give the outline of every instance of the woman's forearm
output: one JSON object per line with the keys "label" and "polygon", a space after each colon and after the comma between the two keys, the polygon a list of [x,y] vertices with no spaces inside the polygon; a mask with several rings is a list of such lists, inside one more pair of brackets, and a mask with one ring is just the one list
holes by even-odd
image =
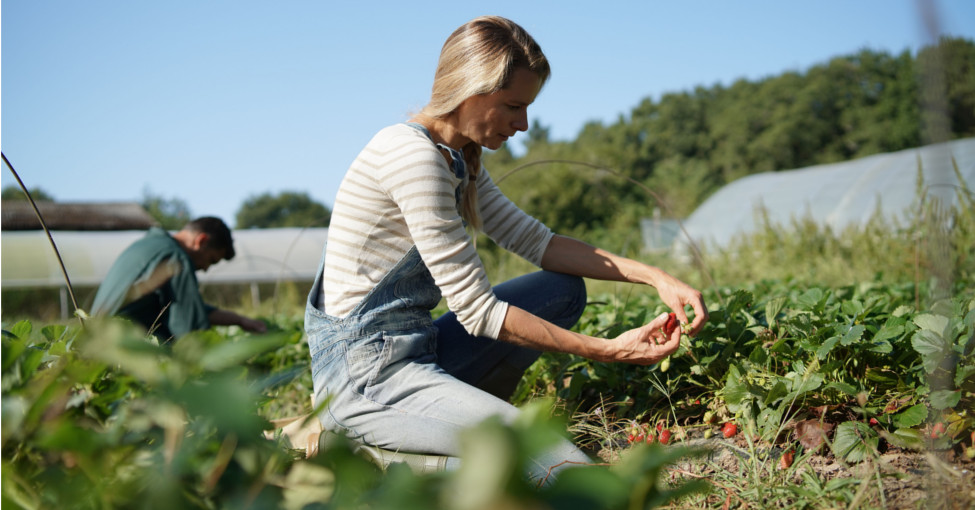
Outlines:
{"label": "woman's forearm", "polygon": [[551,239],[542,259],[541,267],[546,270],[574,275],[593,279],[647,284],[653,286],[665,273],[657,268],[622,257],[570,237],[555,235]]}
{"label": "woman's forearm", "polygon": [[667,319],[667,313],[657,317],[647,325],[627,331],[613,339],[597,338],[567,330],[533,315],[515,306],[509,307],[498,339],[540,351],[551,351],[568,353],[603,362],[624,362],[645,365],[656,363],[677,349],[680,339],[680,329],[676,328],[669,336],[664,335],[662,328]]}
{"label": "woman's forearm", "polygon": [[599,249],[581,241],[566,236],[554,235],[550,241],[542,258],[542,269],[583,277],[602,280],[641,283],[654,287],[666,305],[672,309],[682,323],[688,323],[688,317],[684,307],[689,305],[694,309],[695,315],[688,334],[693,336],[702,328],[708,317],[708,312],[701,293],[661,269]]}
{"label": "woman's forearm", "polygon": [[603,340],[567,330],[531,314],[524,310],[514,306],[509,306],[498,340],[541,351],[570,353],[597,360],[601,360],[606,356],[601,351],[599,343]]}

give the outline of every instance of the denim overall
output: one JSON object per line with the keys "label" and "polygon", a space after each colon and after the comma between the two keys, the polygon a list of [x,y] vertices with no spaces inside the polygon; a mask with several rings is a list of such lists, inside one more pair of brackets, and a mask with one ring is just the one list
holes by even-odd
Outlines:
{"label": "denim overall", "polygon": [[[500,341],[469,335],[450,312],[434,321],[430,312],[439,302],[442,295],[414,245],[345,318],[332,317],[317,307],[324,266],[324,254],[306,304],[305,329],[311,357],[315,404],[329,403],[318,417],[326,430],[343,434],[356,441],[389,450],[450,456],[447,468],[458,466],[457,432],[496,414],[510,423],[520,411],[506,401],[525,370],[540,353]],[[494,288],[497,297],[568,329],[576,323],[585,305],[585,288],[581,278],[539,270]],[[590,462],[589,458],[567,441],[536,459],[531,478],[545,478],[550,467],[565,461]],[[449,148],[459,178],[465,174],[463,158],[459,152]]]}

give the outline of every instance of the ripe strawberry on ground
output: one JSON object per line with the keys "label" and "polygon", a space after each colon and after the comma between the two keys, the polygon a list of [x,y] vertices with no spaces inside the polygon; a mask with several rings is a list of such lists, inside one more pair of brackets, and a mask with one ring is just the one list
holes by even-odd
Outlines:
{"label": "ripe strawberry on ground", "polygon": [[661,429],[659,437],[660,443],[665,445],[669,443],[671,437],[671,433],[669,429]]}
{"label": "ripe strawberry on ground", "polygon": [[737,425],[733,422],[726,422],[722,427],[722,433],[725,438],[729,438],[735,436],[737,433]]}
{"label": "ripe strawberry on ground", "polygon": [[930,437],[933,439],[939,438],[944,435],[946,429],[945,424],[941,422],[936,422],[931,430]]}

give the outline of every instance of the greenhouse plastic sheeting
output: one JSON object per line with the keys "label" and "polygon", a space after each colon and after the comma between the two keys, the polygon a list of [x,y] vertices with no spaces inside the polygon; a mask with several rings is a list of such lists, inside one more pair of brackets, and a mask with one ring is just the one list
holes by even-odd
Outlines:
{"label": "greenhouse plastic sheeting", "polygon": [[[198,271],[197,276],[201,283],[250,283],[284,281],[310,281],[314,279],[327,237],[327,229],[282,228],[278,229],[250,229],[233,231],[235,254],[234,260],[220,262],[206,271]],[[73,286],[98,286],[119,254],[128,246],[145,235],[145,231],[108,231],[98,232],[52,231],[52,236],[63,259],[66,270]],[[9,231],[2,233],[2,284],[3,288],[24,287],[62,287],[65,282],[60,266],[46,234],[42,231]]]}
{"label": "greenhouse plastic sheeting", "polygon": [[871,156],[840,163],[815,166],[797,170],[754,174],[729,183],[699,206],[683,223],[684,232],[673,248],[678,253],[686,253],[688,236],[702,247],[725,247],[737,236],[761,229],[763,213],[773,225],[787,226],[795,219],[810,219],[837,232],[847,227],[865,225],[878,211],[887,221],[902,221],[917,198],[917,179],[920,166],[928,195],[939,197],[944,205],[955,205],[960,187],[953,165],[952,158],[969,190],[975,189],[975,137],[920,148]]}

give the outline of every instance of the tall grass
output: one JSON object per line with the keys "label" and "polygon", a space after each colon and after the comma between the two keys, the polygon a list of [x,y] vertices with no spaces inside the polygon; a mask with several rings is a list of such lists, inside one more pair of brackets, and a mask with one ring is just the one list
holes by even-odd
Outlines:
{"label": "tall grass", "polygon": [[956,189],[957,203],[950,207],[928,193],[919,172],[917,196],[915,203],[902,220],[890,219],[877,212],[865,224],[850,226],[838,232],[807,217],[794,219],[784,225],[775,223],[765,214],[761,216],[761,228],[751,234],[738,236],[726,248],[707,250],[705,260],[715,280],[726,284],[741,284],[769,279],[791,280],[797,283],[836,286],[871,280],[889,284],[913,282],[919,288],[925,287],[942,298],[955,281],[973,281],[975,271],[975,198],[955,166],[960,185]]}

